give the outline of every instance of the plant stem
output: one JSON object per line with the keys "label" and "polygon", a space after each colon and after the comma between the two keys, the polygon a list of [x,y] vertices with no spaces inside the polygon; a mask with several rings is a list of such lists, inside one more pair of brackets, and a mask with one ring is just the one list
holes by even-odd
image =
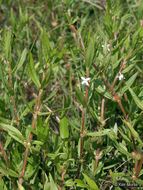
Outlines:
{"label": "plant stem", "polygon": [[[107,78],[105,75],[103,76],[104,80],[112,92],[115,98],[115,99],[118,103],[120,107],[127,122],[129,122],[129,120],[124,109],[120,99],[119,98],[116,94],[113,88],[107,79]],[[131,137],[133,142],[134,148],[135,155],[137,153],[136,146],[134,138],[134,136],[131,132]]]}
{"label": "plant stem", "polygon": [[[124,59],[122,64],[120,68],[118,73],[120,73],[125,66],[127,60],[130,56],[132,52],[133,51],[130,51],[125,59]],[[118,74],[117,74],[114,79],[112,85],[113,88],[117,80]]]}
{"label": "plant stem", "polygon": [[[127,122],[129,122],[128,118],[124,109],[122,105],[121,101],[116,94],[113,88],[107,79],[106,76],[103,76],[104,79],[107,84],[112,92],[114,96],[120,107]],[[134,153],[137,154],[136,144],[135,141],[134,136],[132,132],[130,132],[133,144],[134,148]],[[137,168],[138,160],[135,160],[135,172],[138,172],[136,170]]]}
{"label": "plant stem", "polygon": [[[20,125],[19,120],[16,109],[14,98],[14,96],[11,96],[11,99],[12,103],[15,116],[17,126],[20,131]],[[12,77],[11,72],[10,65],[8,61],[4,61],[4,62],[8,67],[9,78],[10,82],[10,86],[13,91]]]}
{"label": "plant stem", "polygon": [[0,148],[4,158],[5,162],[6,162],[7,170],[9,169],[9,162],[8,162],[6,153],[3,148],[2,142],[0,140]]}
{"label": "plant stem", "polygon": [[139,165],[136,171],[135,177],[138,178],[139,173],[142,165],[143,163],[143,155],[140,161]]}
{"label": "plant stem", "polygon": [[[80,141],[81,139],[80,144],[80,163],[77,173],[77,178],[79,178],[81,168],[83,156],[83,143],[84,131],[84,127],[86,112],[86,108],[83,109],[82,118],[82,123],[80,135]],[[86,87],[86,97],[85,95],[86,105],[88,101],[88,87]],[[89,75],[89,71],[87,67],[87,72],[86,76],[88,79]]]}
{"label": "plant stem", "polygon": [[64,186],[64,177],[66,173],[66,170],[63,168],[62,172],[61,185],[59,188],[59,190],[62,190]]}
{"label": "plant stem", "polygon": [[[36,124],[36,122],[39,111],[40,106],[40,102],[43,90],[41,89],[39,92],[38,99],[36,107],[36,109],[35,113],[33,117],[32,128],[34,131]],[[23,166],[23,168],[20,174],[19,183],[22,184],[24,179],[23,180],[24,176],[26,167],[28,156],[29,151],[29,147],[26,147],[25,156]],[[28,143],[29,144],[30,144],[33,136],[33,135],[32,131],[29,136]],[[45,73],[43,73],[43,75],[42,82],[45,78]]]}
{"label": "plant stem", "polygon": [[[8,171],[9,169],[10,164],[9,164],[5,150],[3,148],[2,141],[0,141],[0,148],[4,158],[7,168]],[[16,189],[15,183],[14,182],[12,178],[11,181],[14,189]]]}
{"label": "plant stem", "polygon": [[[82,162],[83,156],[83,144],[84,130],[84,126],[86,114],[86,110],[85,107],[82,111],[82,123],[80,135],[80,141],[81,139],[80,144],[80,162],[79,167],[78,169],[76,178],[79,178],[81,167],[83,160]],[[77,42],[76,35],[80,36],[79,37],[80,39],[81,46],[84,52],[84,55],[81,54],[81,55],[84,60],[85,54],[85,48],[84,43],[80,34],[78,34],[78,32],[73,25],[70,25],[70,29],[75,32],[76,36],[75,34],[74,37],[74,38],[77,46]],[[86,88],[86,92],[85,99],[87,105],[88,99],[88,85]],[[86,68],[86,78],[90,77],[89,76],[89,70],[90,69]]]}
{"label": "plant stem", "polygon": [[[94,170],[96,171],[98,164],[98,162],[100,158],[100,152],[101,140],[101,136],[99,136],[98,139],[98,143],[97,152],[95,158],[96,158],[95,163]],[[105,99],[103,96],[102,100],[101,111],[101,118],[100,119],[102,125],[104,121],[104,107]],[[104,89],[106,89],[106,87],[104,84]]]}

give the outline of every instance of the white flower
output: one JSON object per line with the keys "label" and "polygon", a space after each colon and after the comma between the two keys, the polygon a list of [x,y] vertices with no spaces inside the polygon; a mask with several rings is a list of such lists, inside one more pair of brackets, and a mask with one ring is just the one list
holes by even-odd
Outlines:
{"label": "white flower", "polygon": [[82,81],[82,85],[85,85],[89,87],[88,80],[89,82],[90,78],[87,78],[81,77]]}
{"label": "white flower", "polygon": [[[107,50],[110,51],[110,44],[107,44]],[[104,48],[104,45],[101,46]]]}
{"label": "white flower", "polygon": [[117,78],[119,78],[119,80],[122,80],[124,77],[123,73],[122,75],[121,72],[119,72],[119,74]]}

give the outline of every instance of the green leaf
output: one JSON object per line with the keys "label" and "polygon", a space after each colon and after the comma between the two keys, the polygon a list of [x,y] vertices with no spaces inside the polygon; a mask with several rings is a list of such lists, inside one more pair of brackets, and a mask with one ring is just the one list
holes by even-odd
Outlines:
{"label": "green leaf", "polygon": [[61,138],[64,138],[62,139],[67,138],[69,137],[69,130],[68,125],[68,121],[66,117],[65,116],[62,120],[61,118],[60,125],[60,134]]}
{"label": "green leaf", "polygon": [[88,184],[90,188],[90,190],[98,190],[98,187],[95,182],[91,179],[85,174],[83,173],[84,178]]}
{"label": "green leaf", "polygon": [[51,66],[48,71],[46,73],[45,79],[42,83],[41,86],[42,90],[48,83],[50,79],[51,73],[52,75],[52,71]]}
{"label": "green leaf", "polygon": [[112,132],[113,134],[113,130],[109,129],[104,129],[106,130],[102,130],[98,132],[91,132],[85,134],[88,136],[102,136],[107,135]]}
{"label": "green leaf", "polygon": [[112,99],[112,97],[110,93],[108,92],[106,91],[108,90],[104,90],[101,86],[97,86],[99,87],[95,88],[96,91],[105,97],[109,99]]}
{"label": "green leaf", "polygon": [[77,179],[73,182],[77,185],[76,186],[84,188],[87,188],[88,190],[88,186],[81,180]]}
{"label": "green leaf", "polygon": [[74,186],[74,184],[73,179],[68,179],[70,180],[65,181],[65,186],[69,186],[67,187],[72,186],[70,187]]}
{"label": "green leaf", "polygon": [[87,50],[85,58],[85,62],[87,67],[89,68],[91,65],[93,60],[94,54],[95,49],[94,48],[95,41],[93,36],[91,36],[89,44]]}
{"label": "green leaf", "polygon": [[131,88],[126,84],[128,89],[130,92],[132,96],[132,97],[134,100],[137,106],[142,110],[143,110],[143,103],[137,96]]}
{"label": "green leaf", "polygon": [[78,102],[82,104],[84,108],[85,106],[86,108],[86,102],[85,98],[83,94],[78,87],[77,89],[76,87],[76,95]]}
{"label": "green leaf", "polygon": [[33,105],[37,102],[37,99],[32,100],[30,103],[29,102],[27,106],[21,115],[20,118],[21,119],[27,115],[28,113],[32,111],[33,110],[31,110]]}
{"label": "green leaf", "polygon": [[[9,60],[11,55],[11,31],[8,31],[6,35],[5,33],[5,45],[4,50],[5,48],[5,54],[6,60]],[[5,32],[6,32],[6,31],[5,30]]]}
{"label": "green leaf", "polygon": [[21,190],[25,190],[25,189],[19,182],[18,184],[18,189]]}
{"label": "green leaf", "polygon": [[[125,86],[121,89],[121,95],[122,95],[126,92],[129,86],[130,88],[131,86],[135,80],[138,74],[138,72],[136,72],[133,76],[129,78],[129,79],[125,84],[127,85]],[[128,87],[127,87],[127,86],[128,86]]]}
{"label": "green leaf", "polygon": [[27,49],[25,48],[22,53],[21,56],[20,60],[18,62],[15,66],[12,72],[12,73],[15,72],[21,68],[26,58],[27,53]]}
{"label": "green leaf", "polygon": [[45,29],[43,29],[43,38],[42,49],[44,57],[47,63],[49,56],[50,58],[50,49],[49,40],[46,33]]}
{"label": "green leaf", "polygon": [[124,73],[122,74],[129,72],[134,66],[135,68],[135,64],[131,64],[121,72]]}
{"label": "green leaf", "polygon": [[131,132],[134,136],[137,141],[138,141],[141,146],[143,146],[143,144],[142,140],[141,140],[139,135],[129,122],[125,121],[127,120],[122,120],[125,124],[130,130]]}
{"label": "green leaf", "polygon": [[41,86],[37,75],[36,72],[34,65],[34,64],[31,52],[29,52],[29,58],[28,71],[30,77],[37,87],[40,88],[40,86]]}
{"label": "green leaf", "polygon": [[23,144],[24,138],[20,131],[16,128],[11,125],[6,124],[2,123],[0,123],[0,127],[4,130],[7,131],[10,136],[14,138],[14,136],[16,141],[18,139],[19,142]]}
{"label": "green leaf", "polygon": [[9,176],[18,178],[19,176],[19,174],[18,174],[14,171],[10,169],[8,169],[8,170],[1,167],[0,168],[0,173],[1,173],[6,176]]}
{"label": "green leaf", "polygon": [[45,181],[44,186],[44,190],[50,190],[50,183],[48,182],[48,178],[46,174],[45,175]]}
{"label": "green leaf", "polygon": [[52,177],[50,173],[49,174],[50,186],[50,190],[58,190],[58,189],[55,183],[54,182]]}

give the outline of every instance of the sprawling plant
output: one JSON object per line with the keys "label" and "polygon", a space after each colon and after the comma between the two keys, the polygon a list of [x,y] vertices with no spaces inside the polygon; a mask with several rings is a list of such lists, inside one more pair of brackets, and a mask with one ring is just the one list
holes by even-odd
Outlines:
{"label": "sprawling plant", "polygon": [[135,188],[143,185],[143,155],[142,151],[143,143],[142,139],[143,111],[143,88],[142,84],[143,74],[142,54],[143,44],[143,20],[142,16],[143,4],[141,0],[121,0],[117,1],[111,0],[94,0],[72,1],[68,0],[58,1],[49,0],[45,1],[38,0],[6,1],[0,0],[0,27],[0,93],[0,185],[0,190],[19,189],[19,190],[28,189],[36,190],[89,189],[93,190],[114,188],[119,189]]}

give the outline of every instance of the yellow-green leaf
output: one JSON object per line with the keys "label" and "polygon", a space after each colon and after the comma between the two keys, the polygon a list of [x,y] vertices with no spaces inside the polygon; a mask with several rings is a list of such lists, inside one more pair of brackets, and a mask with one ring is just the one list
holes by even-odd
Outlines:
{"label": "yellow-green leaf", "polygon": [[39,89],[41,85],[40,84],[39,79],[36,73],[35,66],[34,68],[34,63],[31,52],[29,52],[29,58],[28,71],[29,75],[31,79]]}

